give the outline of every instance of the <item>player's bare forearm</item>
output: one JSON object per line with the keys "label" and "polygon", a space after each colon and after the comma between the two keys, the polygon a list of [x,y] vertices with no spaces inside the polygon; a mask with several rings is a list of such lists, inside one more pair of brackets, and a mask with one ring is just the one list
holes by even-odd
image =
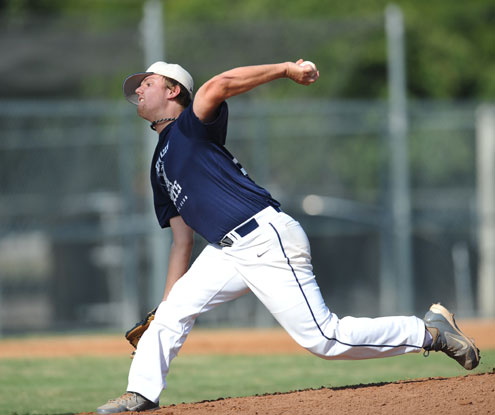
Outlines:
{"label": "player's bare forearm", "polygon": [[184,249],[185,247],[177,246],[174,242],[171,247],[166,283],[165,289],[163,297],[163,301],[166,300],[171,290],[174,285],[186,272],[188,268],[191,256],[192,248],[192,244]]}
{"label": "player's bare forearm", "polygon": [[231,97],[247,92],[256,87],[280,78],[288,78],[299,84],[308,85],[314,82],[318,79],[319,73],[308,66],[300,66],[302,59],[295,62],[288,62],[273,64],[241,67],[232,69],[215,76],[200,87],[195,96],[193,107],[194,112],[198,118],[204,122],[211,121],[215,116],[217,107],[225,100]]}
{"label": "player's bare forearm", "polygon": [[167,277],[163,300],[166,300],[174,284],[185,274],[188,269],[190,261],[193,245],[193,231],[185,224],[180,216],[171,219],[171,226],[173,234],[173,242],[170,251]]}
{"label": "player's bare forearm", "polygon": [[280,63],[275,64],[241,67],[229,70],[218,75],[213,78],[204,85],[205,95],[209,94],[209,99],[220,102],[233,96],[241,94],[250,90],[258,86],[286,76],[288,63]]}

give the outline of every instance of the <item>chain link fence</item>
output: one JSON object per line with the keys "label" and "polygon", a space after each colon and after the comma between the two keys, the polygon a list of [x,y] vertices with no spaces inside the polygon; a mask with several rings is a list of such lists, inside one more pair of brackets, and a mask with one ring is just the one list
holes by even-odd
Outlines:
{"label": "chain link fence", "polygon": [[[141,313],[149,306],[146,296],[150,265],[149,234],[158,226],[147,211],[150,156],[143,138],[145,125],[128,105],[112,102],[0,101],[0,316],[4,334],[34,330],[60,330],[94,328],[119,328],[128,322],[121,320],[129,298],[134,295]],[[329,307],[340,314],[380,315],[380,275],[383,255],[380,234],[387,212],[385,203],[387,192],[387,106],[382,102],[282,101],[248,100],[236,98],[230,102],[230,124],[227,144],[255,180],[267,186],[287,211],[302,223],[311,240],[315,273]],[[469,301],[463,315],[474,315],[476,309],[477,255],[475,104],[416,102],[410,106],[411,127],[409,136],[415,312],[420,313],[433,301],[440,300],[456,308],[456,281],[464,281]],[[249,295],[200,317],[199,324],[248,325],[266,325],[274,322],[253,296]],[[198,238],[194,255],[204,246],[204,241]],[[456,259],[465,258],[459,269]],[[455,279],[461,267],[464,274]]]}

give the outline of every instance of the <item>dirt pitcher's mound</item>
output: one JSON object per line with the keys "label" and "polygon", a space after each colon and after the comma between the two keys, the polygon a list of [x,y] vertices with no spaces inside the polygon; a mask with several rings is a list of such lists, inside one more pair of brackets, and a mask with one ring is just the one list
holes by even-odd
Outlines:
{"label": "dirt pitcher's mound", "polygon": [[339,388],[300,391],[281,394],[224,399],[197,403],[165,406],[153,411],[147,411],[146,415],[231,415],[235,414],[250,415],[330,415],[334,414],[345,415],[385,415],[392,414],[408,415],[429,414],[442,415],[495,414],[495,373],[490,373],[451,378],[440,378],[420,379],[390,383],[352,386]]}

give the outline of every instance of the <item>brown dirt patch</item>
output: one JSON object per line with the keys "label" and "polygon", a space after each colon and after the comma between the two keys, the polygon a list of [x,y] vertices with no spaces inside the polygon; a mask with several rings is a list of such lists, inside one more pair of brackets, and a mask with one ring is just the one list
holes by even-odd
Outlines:
{"label": "brown dirt patch", "polygon": [[[442,415],[495,414],[495,372],[451,378],[432,378],[381,384],[361,385],[338,388],[324,388],[317,390],[296,391],[288,393],[216,400],[197,403],[164,406],[157,410],[145,412],[150,415],[198,415],[202,414],[229,415],[235,414],[252,415],[327,415],[331,414],[348,415],[407,415],[430,414]],[[128,414],[140,414],[135,411]]]}
{"label": "brown dirt patch", "polygon": [[[364,415],[387,414],[414,415],[432,413],[438,415],[495,414],[495,370],[491,373],[470,375],[451,378],[433,378],[389,383],[298,391],[289,393],[226,399],[196,403],[164,406],[158,410],[145,412],[151,415],[199,415],[203,414],[228,415],[234,414],[253,415],[322,415],[335,414]],[[306,353],[282,330],[193,330],[180,354],[247,354]],[[54,338],[12,339],[0,340],[0,358],[73,356],[90,355],[126,355],[133,349],[121,336],[62,336]],[[465,333],[474,339],[481,350],[495,348],[495,321],[464,321],[459,324]]]}

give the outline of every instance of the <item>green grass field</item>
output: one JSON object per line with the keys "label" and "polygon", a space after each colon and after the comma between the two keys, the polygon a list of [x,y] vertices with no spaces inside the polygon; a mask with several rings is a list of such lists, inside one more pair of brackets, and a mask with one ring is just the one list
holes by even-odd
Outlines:
{"label": "green grass field", "polygon": [[[169,387],[161,396],[161,405],[216,399],[222,397],[245,396],[310,388],[330,387],[440,376],[449,377],[477,373],[491,372],[495,366],[495,350],[482,352],[482,361],[479,367],[471,372],[467,372],[456,363],[440,353],[432,353],[428,359],[419,354],[407,355],[393,358],[361,361],[326,361],[309,355],[239,356],[180,356],[172,362],[172,369],[168,378]],[[125,391],[130,359],[123,357],[86,357],[80,358],[0,359],[0,415],[47,414],[69,414],[81,412],[90,412],[110,398],[116,397]]]}

